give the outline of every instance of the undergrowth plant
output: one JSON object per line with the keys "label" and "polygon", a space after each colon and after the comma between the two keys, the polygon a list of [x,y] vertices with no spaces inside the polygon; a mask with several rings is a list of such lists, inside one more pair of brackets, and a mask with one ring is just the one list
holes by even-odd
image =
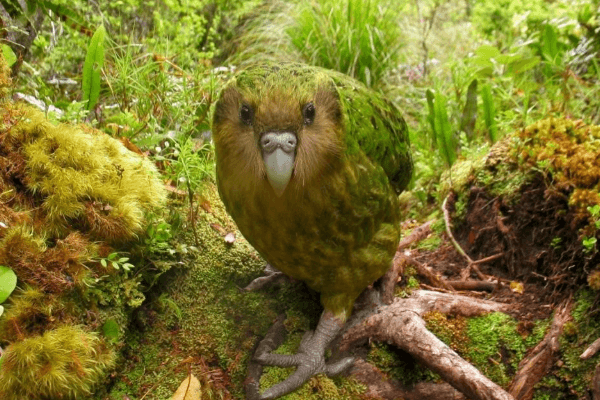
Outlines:
{"label": "undergrowth plant", "polygon": [[341,1],[320,0],[303,3],[296,12],[295,24],[287,30],[293,43],[308,63],[339,71],[354,77],[369,86],[378,86],[387,73],[398,64],[401,49],[405,43],[402,28],[398,22],[404,7],[402,3],[385,0],[347,0]]}

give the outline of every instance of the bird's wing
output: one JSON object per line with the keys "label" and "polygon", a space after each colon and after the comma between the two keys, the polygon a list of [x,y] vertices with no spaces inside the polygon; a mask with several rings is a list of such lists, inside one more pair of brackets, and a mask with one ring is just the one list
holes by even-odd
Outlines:
{"label": "bird's wing", "polygon": [[412,161],[407,126],[397,106],[377,92],[357,84],[352,80],[341,74],[335,74],[333,79],[336,86],[345,115],[347,151],[349,155],[356,152],[362,151],[374,162],[381,166],[385,172],[391,184],[398,193],[405,189],[411,179],[412,171]]}

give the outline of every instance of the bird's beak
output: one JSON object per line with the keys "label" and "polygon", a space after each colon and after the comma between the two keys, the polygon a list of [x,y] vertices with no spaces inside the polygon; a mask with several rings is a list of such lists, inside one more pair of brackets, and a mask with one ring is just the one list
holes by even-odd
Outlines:
{"label": "bird's beak", "polygon": [[288,132],[268,132],[263,134],[260,140],[260,144],[268,180],[278,198],[282,195],[290,180],[294,167],[295,154],[297,143],[297,138],[295,134]]}

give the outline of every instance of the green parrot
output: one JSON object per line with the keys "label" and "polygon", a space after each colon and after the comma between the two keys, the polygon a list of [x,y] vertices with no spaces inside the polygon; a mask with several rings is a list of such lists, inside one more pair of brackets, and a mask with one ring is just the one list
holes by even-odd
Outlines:
{"label": "green parrot", "polygon": [[254,354],[254,360],[262,364],[285,367],[296,366],[296,371],[288,379],[269,388],[261,394],[261,399],[274,399],[294,390],[317,373],[337,374],[352,364],[353,359],[345,359],[329,366],[325,360],[325,349],[341,330],[352,311],[354,302],[362,291],[385,273],[390,266],[400,237],[400,217],[397,196],[411,180],[412,164],[407,127],[398,109],[379,94],[346,75],[321,68],[294,63],[271,63],[247,68],[230,81],[220,94],[214,110],[212,129],[216,155],[216,170],[218,189],[226,208],[247,240],[270,264],[290,277],[303,281],[320,294],[324,311],[314,332],[306,333],[296,355]]}

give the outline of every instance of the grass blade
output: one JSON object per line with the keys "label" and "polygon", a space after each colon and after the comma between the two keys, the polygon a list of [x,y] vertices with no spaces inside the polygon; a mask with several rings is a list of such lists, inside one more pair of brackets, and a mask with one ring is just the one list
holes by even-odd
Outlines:
{"label": "grass blade", "polygon": [[83,100],[87,102],[86,109],[91,110],[94,108],[99,98],[100,92],[100,73],[103,66],[104,58],[104,42],[106,31],[103,25],[100,25],[92,37],[87,51],[83,69],[82,89],[83,93]]}

